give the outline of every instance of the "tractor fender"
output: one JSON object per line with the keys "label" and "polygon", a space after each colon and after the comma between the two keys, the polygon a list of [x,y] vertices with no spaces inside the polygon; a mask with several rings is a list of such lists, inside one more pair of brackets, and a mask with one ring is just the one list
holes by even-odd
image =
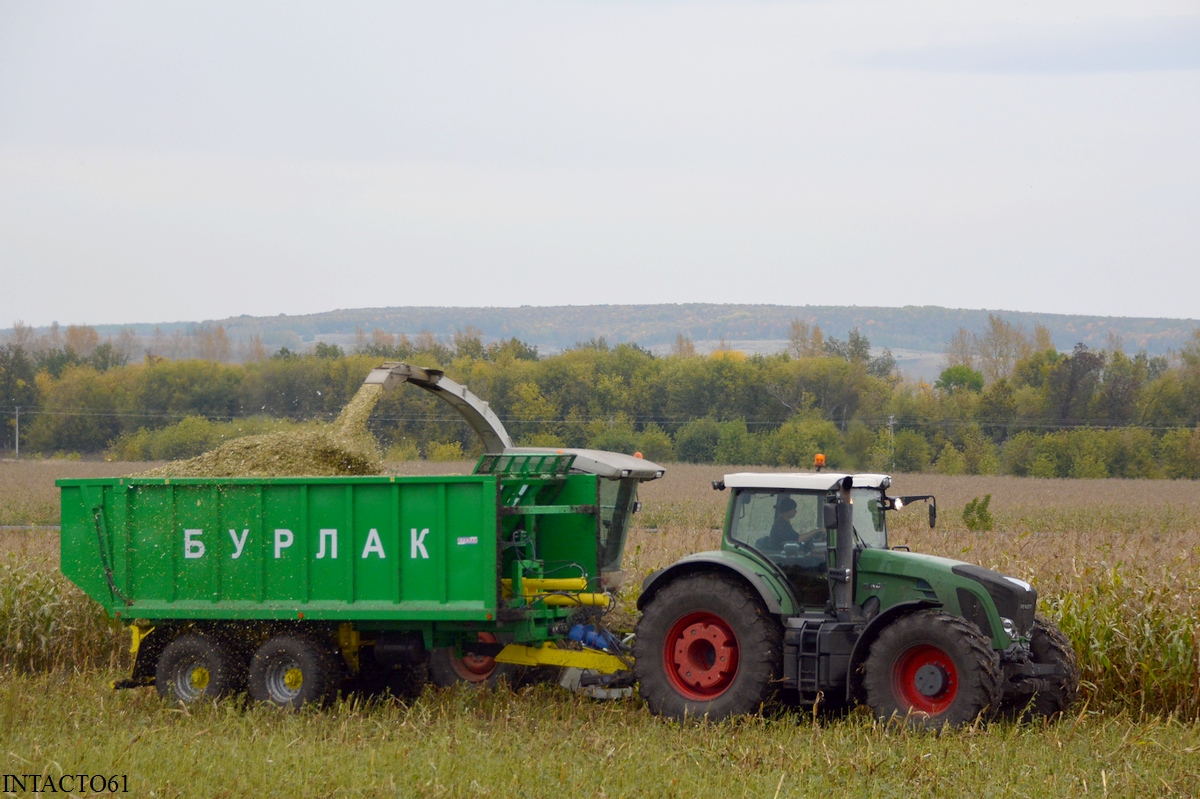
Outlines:
{"label": "tractor fender", "polygon": [[862,681],[861,666],[868,656],[871,646],[882,630],[900,618],[924,609],[942,607],[941,603],[929,600],[914,600],[893,605],[870,620],[859,636],[851,653],[847,676],[847,699],[857,700]]}
{"label": "tractor fender", "polygon": [[642,590],[637,602],[637,609],[642,610],[645,603],[651,600],[658,590],[678,577],[699,572],[721,572],[732,573],[751,586],[761,598],[768,612],[778,615],[795,612],[795,602],[789,589],[771,576],[763,573],[762,568],[744,555],[725,551],[711,551],[690,555],[665,568],[652,573],[643,581]]}

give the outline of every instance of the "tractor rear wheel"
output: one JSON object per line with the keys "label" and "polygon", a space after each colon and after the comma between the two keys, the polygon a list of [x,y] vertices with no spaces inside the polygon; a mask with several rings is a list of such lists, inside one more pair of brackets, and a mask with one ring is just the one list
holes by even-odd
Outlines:
{"label": "tractor rear wheel", "polygon": [[736,715],[756,712],[772,698],[782,665],[782,634],[779,623],[763,606],[757,594],[737,579],[709,572],[680,577],[660,589],[645,606],[636,630],[634,671],[639,684],[639,692],[654,713],[677,719],[706,717],[715,721]]}
{"label": "tractor rear wheel", "polygon": [[1077,697],[1080,673],[1077,656],[1067,637],[1052,622],[1037,616],[1031,639],[1031,659],[1037,664],[1052,664],[1059,667],[1062,674],[1047,679],[1045,688],[1036,694],[1027,712],[1033,719],[1042,718],[1053,719],[1071,706]]}
{"label": "tractor rear wheel", "polygon": [[[428,659],[428,676],[430,681],[439,687],[448,687],[458,684],[468,684],[484,686],[493,686],[503,681],[511,682],[516,668],[511,664],[498,663],[493,657],[473,654],[456,655],[453,646],[431,650]],[[487,632],[479,632],[476,640],[481,643],[495,644],[499,643],[495,635]]]}
{"label": "tractor rear wheel", "polygon": [[307,637],[291,634],[281,634],[273,637],[260,646],[251,661],[247,691],[253,700],[296,710],[308,703],[324,704],[335,697],[342,673],[338,658],[330,649]]}
{"label": "tractor rear wheel", "polygon": [[233,694],[242,689],[245,676],[244,667],[226,644],[210,636],[192,632],[179,635],[167,645],[157,659],[155,671],[155,687],[162,698],[187,703],[215,699]]}
{"label": "tractor rear wheel", "polygon": [[882,631],[871,647],[865,666],[865,685],[868,703],[880,721],[898,717],[913,727],[937,728],[945,724],[957,726],[969,723],[981,715],[988,717],[997,711],[1001,694],[1001,673],[998,656],[976,626],[960,618],[938,611],[922,611],[901,618]]}

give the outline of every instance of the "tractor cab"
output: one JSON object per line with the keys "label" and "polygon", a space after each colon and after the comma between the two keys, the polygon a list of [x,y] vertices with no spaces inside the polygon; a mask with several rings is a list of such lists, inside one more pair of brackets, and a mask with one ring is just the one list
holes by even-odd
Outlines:
{"label": "tractor cab", "polygon": [[[824,612],[830,600],[828,574],[835,543],[833,530],[826,526],[826,506],[839,500],[841,481],[846,475],[828,473],[808,474],[780,474],[740,473],[726,476],[722,485],[732,491],[723,548],[729,550],[748,550],[777,567],[794,593],[798,604],[810,611]],[[885,495],[891,480],[886,475],[854,474],[850,497],[855,506],[854,527],[854,546],[859,549],[888,549],[888,543],[884,510],[892,508],[895,501]]]}

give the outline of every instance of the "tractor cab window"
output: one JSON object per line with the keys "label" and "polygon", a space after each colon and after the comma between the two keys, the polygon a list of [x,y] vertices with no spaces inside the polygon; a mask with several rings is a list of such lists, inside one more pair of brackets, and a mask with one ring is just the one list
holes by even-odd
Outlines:
{"label": "tractor cab window", "polygon": [[801,603],[807,607],[824,608],[829,598],[827,579],[827,533],[823,526],[823,512],[824,494],[772,489],[742,489],[735,492],[729,531],[731,541],[756,550],[782,570]]}
{"label": "tractor cab window", "polygon": [[851,493],[854,505],[854,528],[856,536],[855,544],[859,547],[884,549],[888,548],[884,514],[880,499],[881,495],[877,489],[853,489]]}

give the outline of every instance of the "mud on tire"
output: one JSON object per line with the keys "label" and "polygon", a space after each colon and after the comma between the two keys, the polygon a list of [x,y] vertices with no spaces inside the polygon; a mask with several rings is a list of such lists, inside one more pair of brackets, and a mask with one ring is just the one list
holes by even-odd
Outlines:
{"label": "mud on tire", "polygon": [[654,713],[676,719],[708,717],[711,721],[756,712],[773,697],[782,666],[782,633],[778,620],[765,609],[756,593],[737,579],[711,572],[683,576],[662,587],[644,608],[636,629],[634,670],[641,695]]}

